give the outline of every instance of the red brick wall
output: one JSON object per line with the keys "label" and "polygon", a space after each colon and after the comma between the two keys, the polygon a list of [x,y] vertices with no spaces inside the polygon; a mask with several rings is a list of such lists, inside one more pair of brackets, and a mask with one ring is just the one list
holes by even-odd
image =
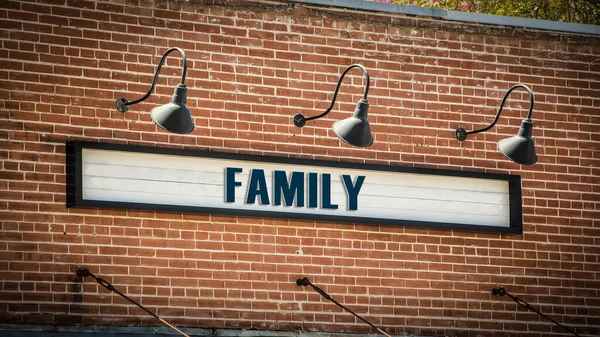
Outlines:
{"label": "red brick wall", "polygon": [[[0,1],[0,157],[2,168],[0,179],[0,320],[5,323],[69,325],[158,325],[151,317],[92,282],[78,283],[73,271],[86,266],[172,323],[183,327],[368,332],[368,327],[310,290],[295,286],[297,277],[306,276],[349,307],[391,333],[448,336],[545,336],[568,334],[504,297],[491,297],[490,288],[504,286],[560,322],[577,327],[579,334],[600,334],[600,38],[573,34],[443,22],[431,19],[321,8],[295,7],[284,1],[262,4],[249,2],[231,6],[141,1],[45,0],[38,2]],[[192,214],[65,208],[65,141],[82,140],[411,166],[517,174],[523,176],[523,235],[507,235],[454,231]],[[179,58],[174,53],[161,75],[156,94],[124,115],[114,108],[116,98],[137,99],[148,90],[156,64],[169,46],[185,49],[188,59],[188,104],[195,119],[196,131],[184,136],[166,133],[152,124],[148,110],[169,100],[181,71]],[[299,130],[290,121],[298,110],[312,116],[326,110],[340,72],[353,62],[365,65],[372,75],[369,116],[376,144],[364,150],[340,143],[330,128],[332,121],[347,117],[362,94],[363,78],[358,70],[346,78],[334,113]],[[516,133],[528,106],[527,96],[515,91],[496,128],[460,143],[453,138],[453,130],[461,124],[468,130],[489,125],[507,88],[521,81],[536,92],[534,127],[539,163],[524,167],[506,160],[496,149],[496,141]]]}

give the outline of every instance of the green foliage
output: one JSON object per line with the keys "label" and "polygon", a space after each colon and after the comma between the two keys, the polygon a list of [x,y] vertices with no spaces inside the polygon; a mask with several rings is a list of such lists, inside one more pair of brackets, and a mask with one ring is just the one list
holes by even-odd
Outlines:
{"label": "green foliage", "polygon": [[580,23],[600,25],[600,0],[390,0],[375,0],[381,2],[394,2],[400,4],[443,9],[496,15],[520,17],[547,20]]}

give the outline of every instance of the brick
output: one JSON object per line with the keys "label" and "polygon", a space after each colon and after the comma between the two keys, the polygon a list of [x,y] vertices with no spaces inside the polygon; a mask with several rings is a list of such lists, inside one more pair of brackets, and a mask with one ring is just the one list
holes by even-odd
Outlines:
{"label": "brick", "polygon": [[[533,319],[529,312],[514,312],[514,305],[490,300],[489,288],[501,285],[522,297],[535,297],[559,319],[588,332],[600,305],[594,299],[598,258],[598,145],[599,73],[596,37],[537,32],[535,36],[509,27],[494,31],[485,25],[445,22],[434,19],[393,17],[377,12],[378,24],[368,21],[363,12],[344,12],[344,17],[298,6],[292,9],[193,4],[62,0],[38,2],[5,1],[0,7],[3,47],[0,58],[0,136],[3,140],[0,206],[0,274],[8,303],[0,303],[0,320],[28,324],[99,324],[156,325],[154,321],[115,303],[113,296],[96,296],[105,290],[87,281],[83,287],[86,306],[75,307],[69,288],[75,266],[97,266],[98,273],[155,306],[171,320],[190,326],[363,333],[374,333],[311,290],[296,288],[295,279],[304,275],[393,334],[502,336],[517,328],[526,337],[550,332],[549,325],[517,323]],[[518,174],[523,178],[524,234],[515,236],[482,233],[201,214],[148,211],[65,208],[64,143],[69,140],[83,140],[407,166]],[[169,98],[181,72],[179,59],[170,57],[161,74],[155,95],[123,116],[113,108],[116,97],[139,97],[147,91],[162,51],[173,45],[183,48],[188,56],[188,104],[197,124],[193,135],[173,135],[157,129],[146,112]],[[370,120],[376,143],[365,150],[343,146],[330,130],[331,121],[342,117],[362,94],[364,79],[353,71],[343,83],[333,114],[298,130],[289,121],[298,110],[315,116],[328,106],[340,72],[353,62],[366,65],[371,75]],[[496,127],[458,145],[451,134],[459,124],[471,130],[490,122],[505,90],[518,81],[530,85],[536,94],[534,137],[540,162],[532,167],[507,162],[496,150],[496,141],[514,133],[527,108],[527,96],[522,93],[512,95]],[[115,314],[109,321],[99,314]]]}

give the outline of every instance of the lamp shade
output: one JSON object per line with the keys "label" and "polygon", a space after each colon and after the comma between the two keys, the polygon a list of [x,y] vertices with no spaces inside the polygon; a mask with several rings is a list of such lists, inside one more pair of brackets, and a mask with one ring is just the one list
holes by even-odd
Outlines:
{"label": "lamp shade", "polygon": [[181,83],[175,88],[172,102],[155,108],[151,112],[151,118],[156,124],[167,131],[179,134],[187,134],[194,130],[194,124],[189,110],[185,103],[186,101],[187,87]]}
{"label": "lamp shade", "polygon": [[373,138],[371,134],[370,127],[367,117],[368,109],[369,105],[367,99],[361,99],[357,104],[356,108],[352,116],[343,120],[335,122],[333,125],[333,130],[340,139],[351,145],[359,147],[369,147],[373,142]]}
{"label": "lamp shade", "polygon": [[522,165],[531,165],[537,163],[537,156],[535,150],[534,142],[532,138],[532,131],[533,123],[531,119],[526,119],[522,121],[520,129],[517,135],[513,137],[501,140],[498,144],[498,147],[502,154],[511,160]]}

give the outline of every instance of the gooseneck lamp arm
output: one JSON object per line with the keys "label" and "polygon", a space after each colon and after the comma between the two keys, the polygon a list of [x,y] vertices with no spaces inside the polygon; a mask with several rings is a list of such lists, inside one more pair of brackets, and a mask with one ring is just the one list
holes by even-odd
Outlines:
{"label": "gooseneck lamp arm", "polygon": [[109,282],[92,274],[87,268],[84,269],[77,269],[76,275],[83,278],[87,277],[91,277],[99,284],[108,290],[117,294],[134,304],[155,318],[168,327],[172,329],[177,332],[183,336],[190,337],[180,330],[146,308],[118,290]]}
{"label": "gooseneck lamp arm", "polygon": [[341,74],[337,84],[331,104],[327,110],[321,114],[316,116],[310,117],[306,117],[299,113],[294,116],[294,124],[298,127],[303,127],[306,123],[308,121],[320,118],[326,116],[333,108],[342,82],[345,76],[351,69],[356,68],[360,68],[363,72],[365,76],[366,80],[366,84],[363,96],[363,99],[366,100],[367,98],[370,85],[370,77],[367,70],[364,66],[358,64],[354,64],[346,68],[342,74]]}
{"label": "gooseneck lamp arm", "polygon": [[312,287],[315,291],[328,300],[332,302],[343,309],[347,311],[383,335],[387,337],[392,337],[387,333],[373,324],[346,307],[334,299],[328,294],[320,288],[311,283],[307,277],[301,279],[297,279],[296,284],[299,286],[308,286]]}
{"label": "gooseneck lamp arm", "polygon": [[154,90],[162,67],[167,57],[170,53],[174,51],[178,51],[181,55],[183,60],[183,65],[182,76],[180,84],[181,85],[185,86],[185,80],[187,69],[187,60],[184,51],[179,48],[176,47],[168,49],[162,57],[157,67],[153,81],[149,90],[144,96],[136,100],[132,101],[128,101],[124,98],[121,98],[116,101],[117,110],[124,113],[128,111],[130,106],[141,102],[147,99],[151,95]]}
{"label": "gooseneck lamp arm", "polygon": [[494,295],[503,296],[507,296],[520,306],[528,310],[530,310],[536,313],[542,317],[548,320],[561,327],[573,335],[577,337],[581,337],[581,336],[567,327],[556,321],[544,314],[534,308],[528,303],[522,299],[516,296],[514,296],[505,290],[505,288],[492,288],[492,294]]}
{"label": "gooseneck lamp arm", "polygon": [[525,85],[521,84],[517,84],[509,89],[506,93],[502,101],[498,110],[495,118],[491,124],[483,129],[471,131],[466,131],[463,127],[456,129],[455,134],[456,139],[460,141],[466,140],[469,134],[474,134],[486,131],[492,128],[498,121],[504,105],[507,99],[512,91],[518,88],[522,88],[526,90],[529,94],[530,98],[530,104],[528,113],[527,120],[530,120],[534,104],[534,95],[530,88]]}

